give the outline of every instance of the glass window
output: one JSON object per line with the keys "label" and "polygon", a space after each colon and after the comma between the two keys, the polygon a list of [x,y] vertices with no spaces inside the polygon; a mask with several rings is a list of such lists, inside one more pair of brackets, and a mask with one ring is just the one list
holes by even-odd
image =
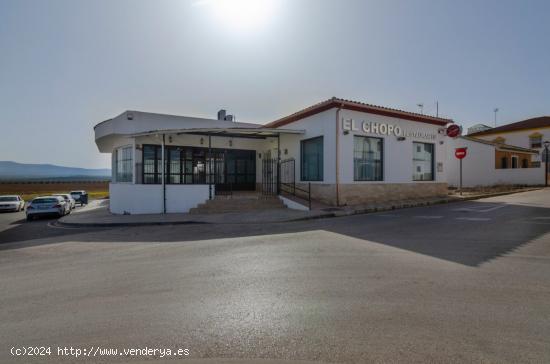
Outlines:
{"label": "glass window", "polygon": [[434,181],[434,144],[425,143],[413,142],[413,181]]}
{"label": "glass window", "polygon": [[383,181],[383,139],[371,137],[355,136],[354,139],[354,181]]}
{"label": "glass window", "polygon": [[323,181],[323,136],[301,141],[301,181]]}
{"label": "glass window", "polygon": [[[167,146],[165,152],[166,184],[196,184],[236,182],[235,174],[242,174],[245,181],[250,180],[249,184],[255,187],[256,170],[255,151],[245,151],[214,149],[195,147]],[[143,145],[143,184],[162,184],[162,149],[160,145]]]}
{"label": "glass window", "polygon": [[0,197],[0,201],[3,202],[14,201],[18,201],[18,198],[16,197]]}
{"label": "glass window", "polygon": [[144,145],[143,150],[143,184],[156,184],[161,183],[161,170],[159,170],[160,163],[161,159],[161,153],[160,146],[150,145]]}
{"label": "glass window", "polygon": [[129,147],[124,147],[116,149],[116,182],[132,182],[133,172],[133,149],[130,145]]}
{"label": "glass window", "polygon": [[[543,163],[546,163],[547,156],[545,155],[547,154],[546,151],[547,150],[542,150],[541,153],[541,159]],[[550,152],[549,153],[550,155]]]}
{"label": "glass window", "polygon": [[169,163],[169,175],[168,184],[178,184],[182,183],[181,153],[181,148],[169,148],[167,152]]}
{"label": "glass window", "polygon": [[542,136],[534,136],[529,138],[530,140],[530,147],[533,148],[541,148],[542,146]]}
{"label": "glass window", "polygon": [[502,157],[501,160],[501,169],[507,169],[508,167],[508,161],[507,157]]}

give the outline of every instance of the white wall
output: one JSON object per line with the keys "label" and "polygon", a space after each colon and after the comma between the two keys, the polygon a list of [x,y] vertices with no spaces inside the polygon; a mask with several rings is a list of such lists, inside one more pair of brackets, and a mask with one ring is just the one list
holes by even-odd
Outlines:
{"label": "white wall", "polygon": [[[445,172],[437,172],[437,162],[446,163],[446,157],[445,136],[438,133],[442,126],[348,110],[341,110],[339,119],[339,155],[340,183],[344,184],[353,183],[360,184],[377,183],[381,182],[354,181],[353,151],[354,147],[353,135],[358,135],[379,137],[384,139],[384,183],[432,183],[428,181],[420,182],[412,180],[413,172],[413,141],[435,144],[435,182],[445,182]],[[300,141],[322,135],[324,136],[324,181],[311,183],[336,183],[336,109],[331,109],[283,126],[281,128],[307,131],[302,135],[285,135],[281,137],[282,159],[292,158],[296,159],[296,180],[299,181],[300,175]],[[363,121],[398,125],[404,132],[415,131],[436,134],[436,139],[425,139],[418,137],[406,137],[406,141],[398,141],[395,135],[390,136],[370,133],[365,133],[361,130],[352,131],[345,136],[342,126],[342,120],[354,119],[359,129]],[[284,154],[284,149],[288,149],[288,154]]]}
{"label": "white wall", "polygon": [[[166,185],[166,203],[167,213],[187,213],[192,208],[196,207],[198,204],[203,203],[209,199],[209,185]],[[215,194],[215,186],[211,185],[213,197]],[[160,186],[162,190],[162,186]]]}
{"label": "white wall", "polygon": [[[163,190],[162,185],[147,185],[123,183],[119,184],[115,183],[111,183],[109,187],[110,191],[110,211],[115,214],[121,214],[128,212],[131,214],[151,214],[163,212]],[[166,207],[168,213],[186,213],[192,208],[209,199],[209,185],[166,185]],[[214,195],[214,186],[212,186],[212,192]]]}
{"label": "white wall", "polygon": [[[336,164],[335,153],[335,147],[336,109],[331,109],[280,127],[283,129],[304,130],[306,134],[294,135],[281,135],[281,159],[295,158],[296,166],[295,174],[297,183],[300,179],[300,141],[320,136],[323,136],[323,149],[324,153],[323,164],[323,181],[316,182],[312,181],[311,183],[321,183],[334,184],[336,181],[335,168]],[[284,154],[286,148],[288,153]]]}
{"label": "white wall", "polygon": [[[132,111],[127,111],[114,118],[98,124],[94,127],[95,140],[99,150],[103,153],[110,153],[114,146],[114,139],[121,136],[148,132],[152,130],[169,130],[187,128],[187,129],[200,128],[226,128],[237,127],[252,128],[261,126],[257,124],[241,123],[221,120],[179,116],[160,114]],[[127,117],[132,115],[132,121]]]}
{"label": "white wall", "polygon": [[539,185],[544,184],[544,170],[537,168],[495,169],[495,148],[494,146],[459,138],[453,140],[449,138],[447,157],[447,179],[450,186],[459,187],[460,166],[460,162],[454,155],[455,148],[468,147],[467,155],[463,160],[463,187],[490,186],[500,184]]}
{"label": "white wall", "polygon": [[[424,123],[348,110],[342,110],[341,116],[344,120],[353,119],[359,130],[350,132],[345,136],[340,125],[340,166],[341,170],[340,179],[341,183],[364,184],[381,182],[359,181],[354,181],[354,168],[353,164],[354,144],[354,135],[361,136],[370,136],[384,139],[384,182],[391,183],[430,183],[432,182],[413,181],[413,142],[431,143],[435,145],[435,159],[434,164],[435,182],[445,182],[445,176],[443,172],[437,172],[437,162],[445,163],[446,157],[446,148],[444,144],[448,138],[438,132],[443,126]],[[435,139],[407,136],[404,141],[399,141],[395,135],[383,135],[363,132],[361,125],[363,121],[399,126],[405,132],[417,132],[435,134]]]}

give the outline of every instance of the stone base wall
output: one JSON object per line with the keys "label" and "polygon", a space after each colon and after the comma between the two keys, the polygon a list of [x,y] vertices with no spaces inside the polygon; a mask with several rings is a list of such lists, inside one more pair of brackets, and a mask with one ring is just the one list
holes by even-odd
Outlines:
{"label": "stone base wall", "polygon": [[[312,200],[316,200],[329,205],[336,205],[336,184],[327,184],[311,183],[311,196]],[[296,186],[306,191],[310,188],[308,183],[304,183],[296,182]],[[307,193],[297,191],[297,196],[307,198]]]}
{"label": "stone base wall", "polygon": [[[371,204],[376,204],[414,199],[444,197],[448,195],[448,187],[447,183],[435,183],[377,183],[355,184],[340,184],[339,189],[340,193],[339,200],[341,206],[348,205]],[[311,195],[313,199],[329,205],[336,206],[336,185],[332,184],[311,184]],[[307,190],[309,184],[305,183],[297,183],[296,185]]]}
{"label": "stone base wall", "polygon": [[437,183],[395,183],[373,184],[344,184],[340,185],[340,205],[352,205],[374,203],[373,204],[406,200],[411,199],[431,198],[438,197],[448,196],[447,183]]}

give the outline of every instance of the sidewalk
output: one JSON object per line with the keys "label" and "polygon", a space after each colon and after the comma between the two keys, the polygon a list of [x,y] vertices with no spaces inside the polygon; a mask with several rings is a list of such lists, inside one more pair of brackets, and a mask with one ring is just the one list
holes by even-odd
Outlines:
{"label": "sidewalk", "polygon": [[406,200],[381,204],[372,204],[336,207],[329,207],[320,205],[310,211],[302,211],[290,209],[278,209],[243,212],[235,212],[216,214],[192,214],[182,213],[160,214],[126,215],[119,215],[111,214],[108,209],[108,200],[94,200],[87,206],[59,219],[57,223],[62,226],[85,227],[105,227],[128,226],[163,225],[196,224],[243,224],[276,223],[290,222],[332,217],[346,216],[406,208],[425,206],[446,203],[473,200],[535,190],[541,188],[531,188],[494,193],[463,196],[456,195],[438,198],[415,200]]}
{"label": "sidewalk", "polygon": [[81,210],[77,210],[69,215],[63,217],[58,220],[58,224],[63,226],[94,227],[160,225],[197,224],[247,224],[270,223],[307,220],[311,219],[334,216],[334,213],[320,210],[308,211],[301,211],[289,209],[277,209],[237,213],[205,214],[172,213],[166,214],[115,215],[110,213],[108,209],[108,200],[103,200],[102,204],[89,205]]}

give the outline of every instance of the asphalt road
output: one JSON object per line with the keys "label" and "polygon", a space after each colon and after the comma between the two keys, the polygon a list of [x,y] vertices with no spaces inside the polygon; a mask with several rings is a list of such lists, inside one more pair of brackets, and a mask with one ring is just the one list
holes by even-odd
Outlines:
{"label": "asphalt road", "polygon": [[[88,230],[51,228],[46,221],[2,225],[0,235],[0,362],[82,362],[83,358],[57,357],[57,347],[88,348],[188,348],[190,359],[210,358],[213,363],[222,358],[300,360],[316,362],[550,362],[550,189],[476,201],[295,223],[251,225],[196,225]],[[53,347],[51,357],[12,357],[9,351],[12,347],[39,346]],[[147,357],[85,357],[86,362],[140,362]]]}
{"label": "asphalt road", "polygon": [[[55,216],[46,216],[38,218],[30,222],[26,221],[26,215],[24,211],[19,212],[0,212],[0,250],[3,248],[2,245],[8,243],[14,242],[31,241],[39,238],[54,237],[60,236],[68,234],[71,230],[52,227],[55,223],[57,219]],[[87,207],[77,206],[73,213]],[[86,230],[79,230],[78,233],[82,233],[84,231],[91,231],[94,229],[88,229]]]}

